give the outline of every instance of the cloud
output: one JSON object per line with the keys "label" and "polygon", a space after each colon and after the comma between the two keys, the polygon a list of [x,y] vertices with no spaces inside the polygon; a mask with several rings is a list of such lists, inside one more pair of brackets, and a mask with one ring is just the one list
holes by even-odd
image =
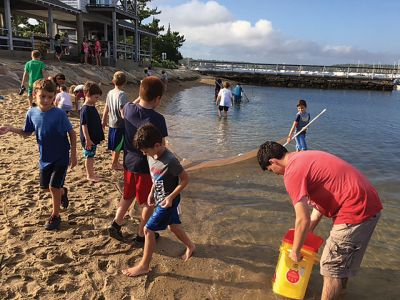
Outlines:
{"label": "cloud", "polygon": [[163,5],[166,1],[161,1],[159,9],[163,12],[158,16],[165,27],[170,23],[173,30],[177,31],[185,36],[186,41],[181,50],[184,56],[196,58],[217,59],[236,61],[243,61],[273,63],[319,64],[352,63],[359,60],[370,62],[379,60],[393,62],[393,57],[387,54],[371,53],[365,50],[355,48],[350,45],[322,45],[316,42],[289,37],[274,27],[271,21],[262,18],[253,24],[246,20],[236,20],[227,8],[215,1],[206,1],[192,0],[183,4],[174,6]]}

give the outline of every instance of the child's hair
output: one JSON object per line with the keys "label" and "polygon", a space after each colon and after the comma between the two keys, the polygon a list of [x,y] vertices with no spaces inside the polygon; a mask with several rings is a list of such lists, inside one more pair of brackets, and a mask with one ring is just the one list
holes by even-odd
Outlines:
{"label": "child's hair", "polygon": [[102,95],[102,91],[98,84],[89,81],[85,83],[83,90],[85,95],[88,94],[89,96],[98,95]]}
{"label": "child's hair", "polygon": [[112,81],[116,86],[121,86],[127,83],[127,78],[124,72],[120,71],[118,71],[114,73]]}
{"label": "child's hair", "polygon": [[71,85],[69,89],[69,93],[72,94],[74,93],[74,89],[76,88],[76,85]]}
{"label": "child's hair", "polygon": [[65,85],[61,85],[63,86],[60,86],[60,90],[64,92],[67,91],[67,87]]}
{"label": "child's hair", "polygon": [[57,73],[53,78],[53,80],[56,84],[57,80],[66,80],[66,78],[64,74],[62,73]]}
{"label": "child's hair", "polygon": [[39,50],[33,50],[31,53],[31,57],[36,59],[41,57],[41,54]]}
{"label": "child's hair", "polygon": [[307,107],[307,104],[305,100],[301,99],[299,99],[297,106],[297,107],[302,106]]}
{"label": "child's hair", "polygon": [[229,88],[230,86],[230,84],[227,80],[225,83],[224,81],[224,85],[223,83],[224,88]]}
{"label": "child's hair", "polygon": [[43,90],[50,93],[56,93],[56,87],[55,83],[51,80],[47,79],[38,79],[40,80],[36,80],[33,85],[33,90],[35,93],[39,90]]}
{"label": "child's hair", "polygon": [[257,159],[261,169],[265,171],[270,164],[269,160],[273,158],[280,159],[287,153],[287,149],[279,143],[271,141],[268,141],[261,145],[260,146],[257,155]]}
{"label": "child's hair", "polygon": [[157,97],[161,97],[163,94],[164,86],[161,80],[157,77],[153,76],[151,76],[144,78],[141,82],[139,92],[139,94],[140,98],[147,102],[149,102],[154,101]]}
{"label": "child's hair", "polygon": [[150,148],[154,148],[155,143],[162,143],[162,137],[161,133],[158,128],[157,128],[153,125],[149,123],[140,127],[136,133],[134,137],[134,143],[135,147],[139,150]]}

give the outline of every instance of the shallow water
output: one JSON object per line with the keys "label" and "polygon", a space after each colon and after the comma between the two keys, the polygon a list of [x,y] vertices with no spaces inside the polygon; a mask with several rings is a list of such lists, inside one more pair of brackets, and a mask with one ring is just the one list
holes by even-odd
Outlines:
{"label": "shallow water", "polygon": [[[287,135],[296,112],[296,102],[299,97],[307,100],[312,117],[318,114],[322,109],[327,108],[327,112],[310,128],[307,139],[310,148],[329,151],[352,163],[368,176],[378,190],[384,206],[384,212],[372,239],[363,263],[363,269],[357,277],[351,281],[346,299],[398,299],[398,290],[394,288],[400,279],[399,254],[400,223],[398,222],[400,185],[398,168],[400,164],[398,133],[400,128],[400,94],[396,92],[389,93],[364,91],[334,91],[303,89],[292,89],[244,86],[245,91],[251,102],[230,109],[228,119],[217,119],[213,97],[213,87],[199,86],[179,92],[171,101],[164,103],[160,110],[166,116],[169,130],[169,139],[178,155],[193,161],[208,160],[231,156],[251,150],[268,139],[277,140]],[[200,247],[202,255],[209,258],[218,257],[225,263],[232,266],[232,273],[221,281],[217,289],[226,290],[222,295],[237,299],[244,298],[275,299],[270,284],[277,258],[280,241],[287,229],[293,226],[294,220],[293,208],[285,191],[281,177],[261,172],[255,159],[224,167],[202,170],[191,173],[191,182],[184,194],[184,222]],[[321,279],[315,266],[306,299],[317,299],[321,288]],[[316,232],[325,239],[329,233],[330,221],[324,218]],[[228,288],[227,282],[233,282],[240,287],[240,292]]]}

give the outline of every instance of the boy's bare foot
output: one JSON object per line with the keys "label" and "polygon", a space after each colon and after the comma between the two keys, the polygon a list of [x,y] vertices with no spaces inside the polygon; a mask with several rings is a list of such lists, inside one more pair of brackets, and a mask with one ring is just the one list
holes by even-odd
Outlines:
{"label": "boy's bare foot", "polygon": [[124,169],[123,164],[122,166],[119,162],[118,164],[113,164],[111,165],[111,169],[117,171],[123,171]]}
{"label": "boy's bare foot", "polygon": [[185,263],[188,259],[189,260],[193,253],[195,249],[196,248],[194,244],[192,242],[192,244],[189,248],[188,246],[185,252],[181,257]]}
{"label": "boy's bare foot", "polygon": [[151,271],[151,269],[147,267],[147,268],[139,264],[131,268],[122,270],[122,273],[127,276],[132,277],[138,276],[146,274]]}
{"label": "boy's bare foot", "polygon": [[100,182],[102,180],[101,177],[100,177],[96,175],[92,176],[87,176],[87,180],[95,182]]}

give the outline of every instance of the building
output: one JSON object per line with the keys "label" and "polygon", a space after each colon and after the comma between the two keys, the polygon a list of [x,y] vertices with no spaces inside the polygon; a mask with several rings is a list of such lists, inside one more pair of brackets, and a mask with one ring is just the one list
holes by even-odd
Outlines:
{"label": "building", "polygon": [[[71,33],[73,38],[76,42],[76,55],[80,50],[80,46],[84,39],[92,40],[98,38],[102,41],[103,53],[108,59],[111,64],[115,65],[122,60],[126,63],[128,61],[139,62],[152,59],[152,40],[156,35],[139,28],[139,19],[137,15],[137,0],[0,0],[0,49],[15,51],[25,51],[37,48],[39,40],[41,45],[46,44],[50,50],[53,49],[53,38],[60,28]],[[30,37],[23,37],[11,29],[11,16],[23,16],[47,22],[45,39],[34,36]],[[141,48],[143,38],[148,39],[148,49]]]}

